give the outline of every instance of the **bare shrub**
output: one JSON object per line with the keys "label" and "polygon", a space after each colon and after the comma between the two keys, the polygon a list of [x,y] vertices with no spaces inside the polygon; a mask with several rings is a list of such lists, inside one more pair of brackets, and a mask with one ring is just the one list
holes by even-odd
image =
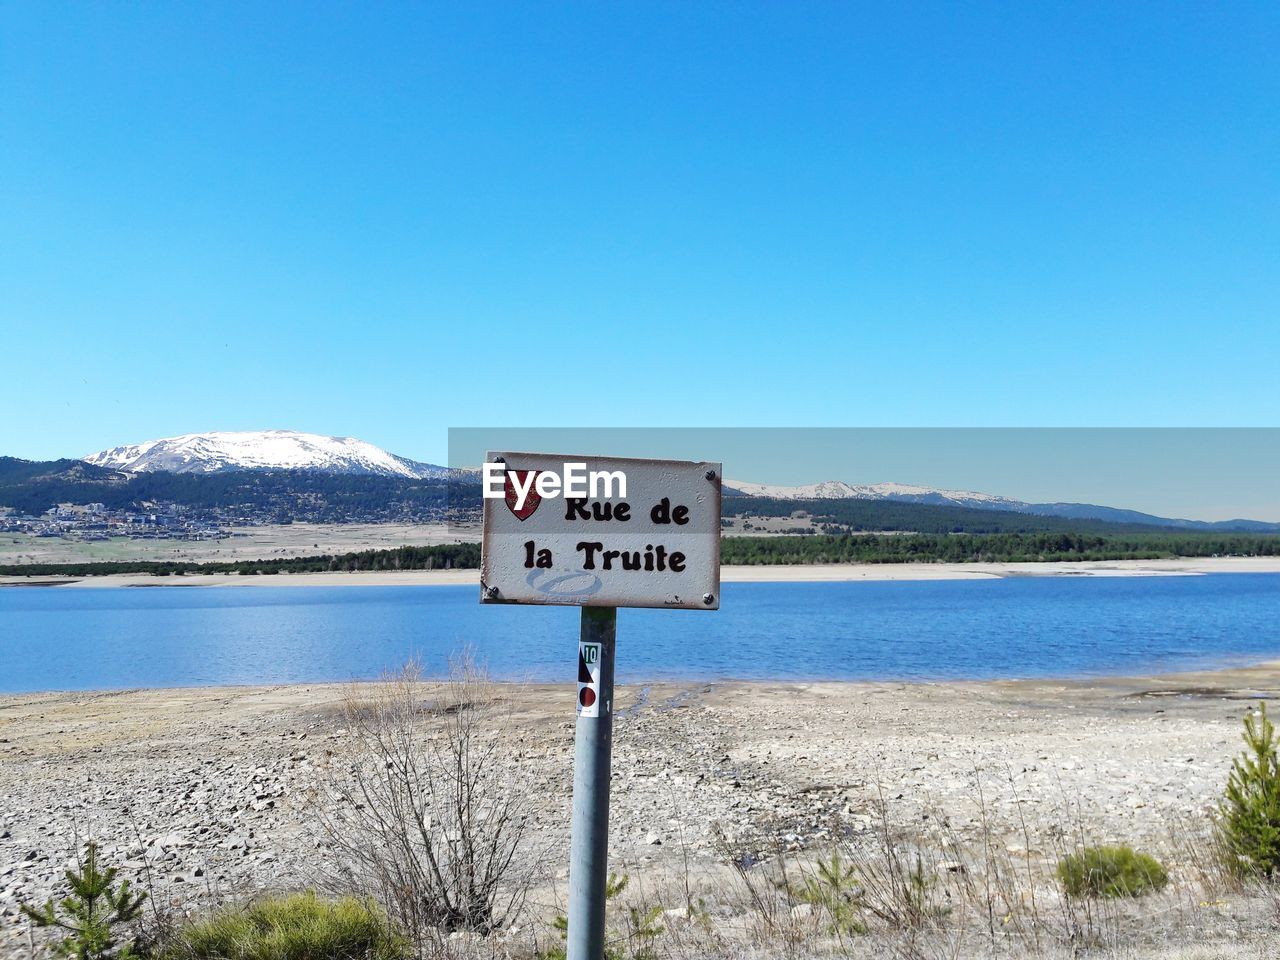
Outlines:
{"label": "bare shrub", "polygon": [[950,907],[941,901],[936,880],[937,862],[918,839],[904,836],[894,829],[890,822],[887,803],[881,793],[878,799],[880,828],[876,835],[879,848],[874,856],[863,856],[853,847],[854,870],[861,879],[863,887],[861,902],[865,909],[882,920],[892,929],[915,934],[950,912]]}
{"label": "bare shrub", "polygon": [[329,803],[320,805],[316,816],[335,855],[334,884],[339,888],[384,903],[392,920],[420,945],[459,930],[487,934],[511,924],[521,911],[532,880],[532,858],[521,857],[530,821],[530,794],[525,780],[510,763],[513,721],[495,685],[468,654],[453,660],[449,679],[441,683],[425,683],[419,665],[411,662],[399,673],[371,686],[350,690],[344,704],[349,752],[330,768],[326,787]]}
{"label": "bare shrub", "polygon": [[717,826],[716,831],[718,851],[730,868],[738,884],[737,895],[749,918],[749,933],[759,941],[768,944],[776,956],[791,958],[802,957],[809,953],[812,941],[820,934],[822,915],[795,895],[799,882],[795,865],[790,863],[785,849],[778,845],[765,856],[759,856],[759,851],[733,844]]}
{"label": "bare shrub", "polygon": [[1222,846],[1220,833],[1215,822],[1192,816],[1175,816],[1169,823],[1169,844],[1176,860],[1182,863],[1190,885],[1194,886],[1206,897],[1213,900],[1226,896],[1242,894],[1247,885],[1229,861],[1229,857]]}

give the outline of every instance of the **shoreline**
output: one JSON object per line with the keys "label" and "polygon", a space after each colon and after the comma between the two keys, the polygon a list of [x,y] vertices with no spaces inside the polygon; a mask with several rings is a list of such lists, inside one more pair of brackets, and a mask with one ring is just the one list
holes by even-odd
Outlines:
{"label": "shoreline", "polygon": [[[932,563],[722,566],[721,583],[803,583],[967,580],[985,580],[1021,577],[1076,577],[1193,576],[1240,573],[1280,573],[1280,557],[1212,557],[1159,560],[1069,561],[1010,563]],[[383,571],[252,575],[218,574],[162,577],[150,574],[112,574],[81,576],[0,577],[0,587],[67,587],[84,588],[268,586],[272,587],[429,586],[479,586],[479,570]]]}
{"label": "shoreline", "polygon": [[[832,688],[842,690],[891,686],[899,688],[993,688],[1116,689],[1158,684],[1172,688],[1146,695],[1161,696],[1187,695],[1206,696],[1235,687],[1239,693],[1249,686],[1250,699],[1280,697],[1280,658],[1231,662],[1225,657],[1220,664],[1184,670],[1137,672],[1094,672],[998,677],[911,677],[895,676],[855,678],[812,676],[764,678],[725,676],[660,676],[617,683],[618,690],[642,691],[685,687],[748,690]],[[295,695],[313,691],[322,696],[380,683],[378,678],[330,680],[302,680],[78,688],[54,688],[35,690],[0,690],[0,722],[5,710],[26,697],[47,700],[134,695],[213,696],[270,694],[292,699]],[[492,683],[498,687],[522,691],[552,693],[569,686],[565,681],[492,677]],[[444,676],[424,675],[422,682],[428,685],[444,683]]]}

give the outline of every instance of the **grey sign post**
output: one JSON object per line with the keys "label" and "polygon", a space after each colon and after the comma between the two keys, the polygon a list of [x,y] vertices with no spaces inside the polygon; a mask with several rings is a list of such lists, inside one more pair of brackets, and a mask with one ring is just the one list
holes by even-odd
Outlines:
{"label": "grey sign post", "polygon": [[[484,495],[480,601],[486,603],[575,605],[582,607],[578,657],[578,691],[570,861],[567,960],[603,960],[606,934],[605,904],[608,872],[608,838],[617,607],[715,610],[720,604],[721,467],[719,463],[490,452],[487,463],[502,466],[506,484]],[[593,491],[587,496],[556,497],[560,478],[571,474],[570,466],[626,478],[626,490]]]}
{"label": "grey sign post", "polygon": [[[616,619],[616,608],[582,608],[579,650],[579,715],[576,723],[570,871],[569,887],[567,960],[600,960],[604,953],[609,801],[610,792]],[[596,710],[583,709],[583,690],[595,697]],[[584,669],[598,683],[583,687]],[[594,651],[597,671],[587,661]]]}

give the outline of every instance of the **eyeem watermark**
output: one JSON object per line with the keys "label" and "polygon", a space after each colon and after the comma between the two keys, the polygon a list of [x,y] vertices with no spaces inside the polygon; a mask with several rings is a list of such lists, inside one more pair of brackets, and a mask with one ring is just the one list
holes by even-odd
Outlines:
{"label": "eyeem watermark", "polygon": [[490,499],[506,499],[509,486],[515,495],[515,510],[523,509],[531,490],[543,499],[561,496],[570,499],[602,499],[623,498],[627,496],[627,483],[625,473],[620,470],[588,470],[584,462],[566,462],[561,473],[548,470],[530,470],[508,469],[504,463],[486,462],[483,466],[483,497]]}

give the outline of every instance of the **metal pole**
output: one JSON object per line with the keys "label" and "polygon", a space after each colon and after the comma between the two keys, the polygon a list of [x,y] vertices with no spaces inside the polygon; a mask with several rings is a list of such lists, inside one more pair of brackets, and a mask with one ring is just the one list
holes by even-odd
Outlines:
{"label": "metal pole", "polygon": [[[576,726],[567,941],[567,960],[603,960],[605,936],[605,895],[607,879],[608,828],[613,711],[616,608],[582,607],[579,652],[579,702]],[[594,698],[582,687],[584,668],[597,681]],[[598,659],[598,674],[592,667],[591,659]]]}

